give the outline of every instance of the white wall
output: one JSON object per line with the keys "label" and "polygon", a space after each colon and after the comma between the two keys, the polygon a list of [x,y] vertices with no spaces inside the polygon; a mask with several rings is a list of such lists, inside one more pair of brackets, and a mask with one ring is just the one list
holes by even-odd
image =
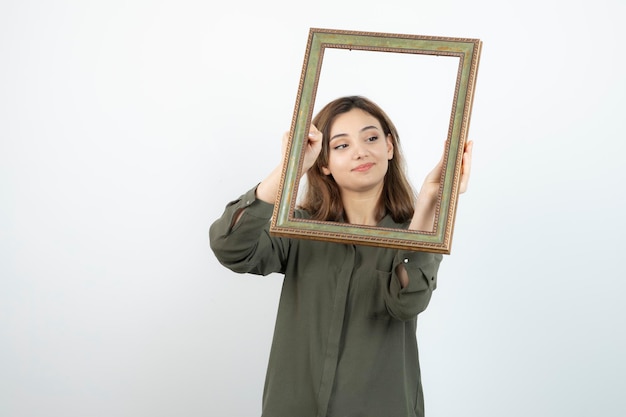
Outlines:
{"label": "white wall", "polygon": [[175,1],[20,0],[0,2],[0,413],[7,417],[259,416],[261,395],[281,277],[238,276],[218,265],[207,245],[207,229],[228,202],[259,181],[278,162],[281,134],[289,128],[309,27],[481,38],[484,43],[470,133],[476,145],[470,189],[460,200],[452,252],[442,263],[439,287],[428,310],[420,317],[419,337],[428,416],[527,417],[626,415],[626,372],[624,232],[625,76],[623,55],[625,4],[621,0],[437,1],[318,1],[311,3],[242,0],[237,2]]}

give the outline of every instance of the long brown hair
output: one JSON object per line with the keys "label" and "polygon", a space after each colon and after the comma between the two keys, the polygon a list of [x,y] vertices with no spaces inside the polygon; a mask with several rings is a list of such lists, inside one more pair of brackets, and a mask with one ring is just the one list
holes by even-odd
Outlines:
{"label": "long brown hair", "polygon": [[384,184],[381,196],[377,206],[377,220],[380,221],[388,212],[396,223],[404,223],[412,219],[415,203],[415,195],[406,174],[406,168],[399,141],[399,136],[395,127],[387,115],[377,104],[362,96],[349,96],[336,99],[324,106],[313,119],[313,123],[323,134],[322,149],[315,163],[307,173],[307,182],[304,196],[300,204],[301,208],[309,212],[313,219],[324,221],[339,221],[346,218],[339,188],[332,175],[323,174],[322,168],[328,166],[329,154],[329,140],[331,126],[337,116],[356,108],[363,110],[373,116],[379,121],[386,136],[391,136],[394,152],[393,157],[389,162],[388,169],[384,179]]}

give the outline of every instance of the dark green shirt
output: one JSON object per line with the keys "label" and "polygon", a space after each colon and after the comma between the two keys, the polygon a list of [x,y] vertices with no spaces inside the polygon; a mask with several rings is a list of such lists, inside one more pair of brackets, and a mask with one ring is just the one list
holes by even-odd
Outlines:
{"label": "dark green shirt", "polygon": [[[436,275],[442,256],[437,254],[301,239],[275,237],[269,234],[269,222],[274,206],[255,198],[255,188],[238,199],[228,204],[222,217],[213,223],[210,229],[210,245],[220,263],[235,272],[263,275],[282,273],[284,278],[267,372],[263,398],[262,417],[420,417],[424,415],[416,333],[417,315],[426,308],[436,285]],[[410,281],[406,288],[402,288],[394,270],[401,262],[405,265]],[[403,228],[387,216],[378,225],[384,227]],[[243,209],[243,215],[233,228],[234,215]],[[306,213],[298,212],[298,216],[306,217]]]}

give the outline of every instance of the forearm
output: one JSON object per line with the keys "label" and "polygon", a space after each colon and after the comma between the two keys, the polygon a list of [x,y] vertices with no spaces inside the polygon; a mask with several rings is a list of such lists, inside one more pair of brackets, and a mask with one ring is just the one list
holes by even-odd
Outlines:
{"label": "forearm", "polygon": [[[432,231],[433,230],[436,207],[436,201],[438,190],[434,187],[423,187],[418,196],[413,217],[409,226],[409,230],[428,231]],[[397,266],[396,271],[401,287],[404,288],[409,285],[409,276],[403,264]]]}
{"label": "forearm", "polygon": [[428,231],[432,231],[434,226],[434,222],[438,192],[438,187],[423,187],[418,196],[413,217],[409,226],[409,230]]}
{"label": "forearm", "polygon": [[[283,160],[259,185],[256,192],[256,197],[261,200],[274,205],[278,192],[283,170],[284,156],[289,137],[289,131],[283,135]],[[300,176],[304,175],[315,162],[321,150],[322,144],[322,135],[315,126],[311,125],[306,144],[304,157],[302,163],[302,170]]]}
{"label": "forearm", "polygon": [[[255,198],[255,190],[252,189],[227,205],[221,217],[212,223],[209,230],[209,239],[210,247],[221,264],[236,272],[246,272],[263,275],[281,270],[284,256],[282,239],[273,239],[268,233],[268,223],[272,214],[273,206]],[[234,221],[235,217],[239,217],[239,221]]]}
{"label": "forearm", "polygon": [[[282,173],[282,164],[280,164],[257,186],[255,194],[256,198],[260,200],[273,205],[276,199]],[[241,217],[245,208],[241,208],[234,217],[233,225],[237,223]]]}
{"label": "forearm", "polygon": [[280,184],[280,180],[282,175],[283,166],[281,162],[259,185],[256,190],[256,197],[261,200],[268,203],[274,204],[277,196]]}

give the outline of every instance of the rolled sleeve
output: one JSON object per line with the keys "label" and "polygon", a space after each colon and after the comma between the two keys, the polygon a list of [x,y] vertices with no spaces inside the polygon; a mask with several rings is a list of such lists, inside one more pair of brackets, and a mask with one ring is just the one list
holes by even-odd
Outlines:
{"label": "rolled sleeve", "polygon": [[[426,309],[429,303],[432,293],[436,289],[437,283],[437,272],[442,259],[442,255],[424,252],[399,252],[394,261],[393,271],[389,285],[389,290],[385,298],[388,311],[392,316],[400,320],[410,320]],[[402,288],[396,270],[399,265],[403,265],[407,272],[410,281],[406,287]]]}
{"label": "rolled sleeve", "polygon": [[[246,272],[263,275],[282,271],[285,258],[284,241],[278,238],[272,238],[269,233],[269,221],[273,213],[273,205],[256,198],[256,187],[227,204],[222,216],[213,223],[209,230],[209,244],[219,262],[233,271],[242,273]],[[242,216],[236,221],[238,215]]]}
{"label": "rolled sleeve", "polygon": [[432,290],[436,289],[437,283],[437,274],[440,263],[442,259],[442,255],[423,252],[406,252],[400,254],[396,261],[394,268],[400,263],[404,265],[409,277],[409,282],[408,286],[401,290],[405,293],[409,293],[423,290],[427,288]]}
{"label": "rolled sleeve", "polygon": [[250,215],[259,219],[266,221],[270,219],[273,211],[273,206],[256,198],[256,186],[248,191],[237,199],[228,203],[221,217],[211,225],[209,232],[210,241],[212,244],[214,240],[228,235],[233,231],[233,227],[236,217],[242,210],[246,209],[246,214]]}

